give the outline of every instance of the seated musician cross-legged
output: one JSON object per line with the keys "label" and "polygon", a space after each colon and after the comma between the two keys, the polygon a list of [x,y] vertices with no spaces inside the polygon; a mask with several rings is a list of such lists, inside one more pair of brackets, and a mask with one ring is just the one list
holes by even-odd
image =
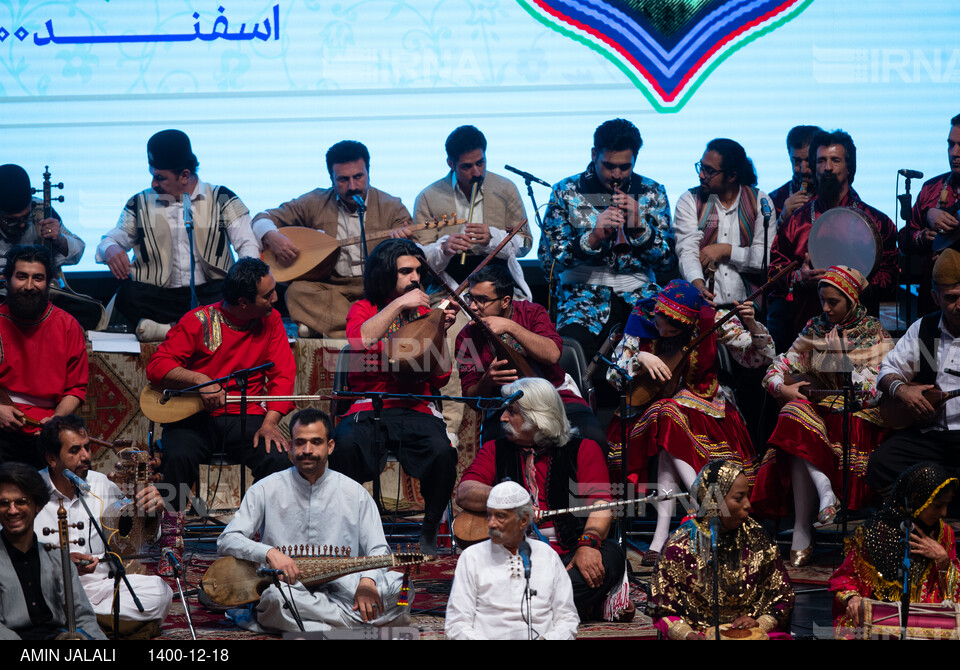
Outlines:
{"label": "seated musician cross-legged", "polygon": [[897,480],[889,497],[874,517],[855,531],[844,561],[830,579],[829,590],[835,593],[834,618],[837,639],[856,637],[856,627],[863,624],[863,599],[891,602],[900,602],[903,591],[903,580],[898,575],[904,557],[903,540],[904,536],[903,523],[913,523],[914,527],[910,534],[910,603],[940,603],[948,600],[956,603],[960,597],[960,562],[957,557],[953,529],[942,521],[958,487],[958,480],[940,466],[932,463],[920,463],[909,468]]}
{"label": "seated musician cross-legged", "polygon": [[732,638],[763,639],[785,629],[794,604],[794,592],[777,547],[758,523],[750,517],[750,486],[741,466],[729,461],[710,461],[700,472],[691,489],[698,506],[697,518],[688,521],[673,534],[660,555],[651,587],[652,614],[655,626],[670,639],[702,640],[714,627],[712,570],[708,566],[711,550],[711,517],[719,516],[719,535],[716,539],[719,565],[719,617],[721,626],[727,625],[734,630],[725,633]]}
{"label": "seated musician cross-legged", "polygon": [[[402,574],[381,569],[352,573],[318,587],[308,587],[297,580],[306,578],[295,560],[277,547],[309,546],[346,548],[350,556],[377,556],[390,554],[374,501],[361,485],[327,467],[329,456],[336,451],[329,416],[318,410],[310,408],[297,412],[290,420],[294,466],[255,483],[243,499],[240,509],[218,540],[219,554],[267,565],[284,573],[283,579],[293,588],[283,590],[290,597],[306,631],[322,631],[365,624],[382,625],[394,622],[407,613],[410,597],[400,606]],[[264,592],[255,612],[255,619],[237,620],[244,627],[261,630],[298,631],[294,614],[287,608],[277,586],[272,586]]]}
{"label": "seated musician cross-legged", "polygon": [[[38,512],[35,522],[35,530],[41,535],[43,527],[56,528],[58,504],[62,501],[70,524],[83,523],[82,529],[71,526],[69,533],[71,541],[83,538],[84,544],[72,548],[71,557],[77,567],[80,584],[105,627],[112,626],[113,598],[118,596],[122,635],[156,636],[170,609],[173,596],[171,588],[158,576],[135,574],[129,567],[127,577],[144,609],[141,613],[124,585],[116,592],[111,568],[113,563],[104,556],[106,550],[96,531],[90,527],[87,513],[73,483],[63,473],[68,470],[87,483],[91,490],[81,496],[110,539],[112,532],[110,519],[120,518],[116,506],[127,502],[117,485],[106,476],[91,469],[90,440],[82,420],[74,415],[51,418],[41,431],[40,446],[48,467],[39,473],[49,489],[51,502]],[[157,487],[150,485],[140,489],[134,502],[141,519],[126,517],[131,524],[150,518],[160,510],[163,502]],[[156,536],[143,538],[148,542]]]}
{"label": "seated musician cross-legged", "polygon": [[[471,465],[463,475],[457,491],[457,503],[467,511],[486,513],[487,498],[493,486],[508,478],[523,485],[535,500],[535,511],[561,510],[604,502],[611,500],[609,478],[601,447],[595,442],[572,434],[559,394],[549,381],[538,378],[524,378],[502,388],[505,397],[522,390],[522,395],[505,409],[502,419],[506,436],[484,444]],[[556,549],[567,568],[573,587],[574,600],[581,620],[612,619],[624,612],[628,618],[634,609],[628,591],[623,586],[625,556],[617,543],[608,538],[613,516],[609,510],[596,510],[587,515],[562,514],[542,526],[538,532]]]}

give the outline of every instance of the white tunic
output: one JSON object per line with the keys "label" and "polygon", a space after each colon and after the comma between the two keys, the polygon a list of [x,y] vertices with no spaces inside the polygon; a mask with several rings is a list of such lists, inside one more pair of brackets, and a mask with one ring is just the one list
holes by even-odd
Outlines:
{"label": "white tunic", "polygon": [[[488,540],[467,548],[458,559],[454,580],[447,607],[445,624],[446,636],[451,639],[528,639],[527,623],[521,612],[525,583],[521,559],[502,546]],[[571,582],[559,556],[549,545],[540,541],[531,541],[531,588],[537,592],[531,600],[534,636],[543,639],[575,639],[579,618],[574,602]]]}
{"label": "white tunic", "polygon": [[[294,467],[256,482],[244,496],[239,510],[218,540],[218,552],[265,565],[267,552],[274,547],[306,544],[349,548],[353,557],[386,555],[390,553],[374,501],[362,486],[345,476],[329,469],[312,485],[299,474]],[[407,608],[398,608],[397,602],[402,580],[400,573],[380,569],[347,575],[327,584],[309,589],[298,583],[291,588],[294,600],[307,631],[323,631],[335,627],[357,626],[363,622],[360,614],[352,609],[356,590],[362,577],[374,579],[385,610],[384,614],[372,623],[382,625],[404,614]],[[257,623],[237,621],[252,628],[292,631],[299,630],[292,615],[283,609],[283,600],[275,586],[271,586],[264,594],[257,608]],[[259,542],[252,539],[258,531],[262,538]],[[284,594],[291,596],[284,584]]]}
{"label": "white tunic", "polygon": [[[69,524],[83,523],[83,531],[70,527],[69,534],[71,541],[84,538],[84,546],[71,545],[70,552],[89,554],[101,559],[93,573],[80,576],[80,582],[97,615],[112,616],[114,581],[110,574],[112,563],[108,560],[103,560],[105,550],[98,534],[89,524],[89,518],[78,496],[69,499],[53,486],[48,468],[39,472],[51,494],[50,501],[40,510],[35,519],[35,531],[41,544],[58,544],[57,534],[44,536],[43,527],[57,529],[57,513],[60,501],[63,500]],[[128,580],[144,608],[144,612],[139,611],[131,598],[125,585],[120,586],[120,619],[142,621],[165,620],[170,608],[173,596],[171,589],[160,576],[127,574]],[[102,526],[101,517],[104,509],[112,506],[115,501],[124,500],[124,496],[118,487],[104,475],[91,470],[85,477],[92,490],[83,496],[93,515]],[[111,530],[104,527],[104,532],[109,536]]]}

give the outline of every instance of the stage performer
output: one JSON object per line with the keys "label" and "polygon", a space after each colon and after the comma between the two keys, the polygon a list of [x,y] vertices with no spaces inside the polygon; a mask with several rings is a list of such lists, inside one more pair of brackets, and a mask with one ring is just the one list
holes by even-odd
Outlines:
{"label": "stage performer", "polygon": [[[700,185],[684,192],[678,200],[674,222],[677,252],[681,275],[699,289],[706,299],[715,306],[732,306],[735,301],[742,301],[756,288],[766,252],[776,233],[776,225],[768,196],[756,188],[757,176],[752,162],[741,145],[730,139],[718,138],[710,141],[700,161],[696,164]],[[766,248],[764,244],[764,205],[767,209],[768,232]]]}
{"label": "stage performer", "polygon": [[[628,456],[625,464],[630,479],[637,483],[647,483],[647,463],[654,457],[658,458],[657,490],[661,493],[677,493],[681,485],[689,490],[699,469],[711,459],[730,460],[744,470],[751,483],[756,473],[755,452],[745,425],[729,391],[718,384],[717,345],[722,344],[739,364],[751,368],[766,366],[774,355],[772,340],[763,325],[756,322],[752,302],[736,306],[738,316],[732,317],[711,337],[706,338],[690,356],[679,390],[673,396],[653,401],[628,427]],[[655,297],[638,303],[627,325],[624,337],[617,350],[620,366],[633,376],[648,376],[656,382],[667,382],[673,373],[663,359],[675,354],[727,313],[707,307],[700,292],[686,280],[674,280]],[[668,535],[674,504],[671,499],[658,502],[656,531],[643,560],[643,565],[653,565]],[[612,450],[621,443],[621,427],[618,419],[610,423],[607,436]],[[612,368],[607,375],[614,382],[618,382],[618,374]]]}
{"label": "stage performer", "polygon": [[[0,465],[0,580],[4,594],[0,602],[0,640],[51,640],[64,631],[67,621],[63,570],[60,550],[41,551],[34,527],[35,516],[48,502],[49,496],[46,485],[34,467],[21,463],[10,462]],[[76,569],[69,567],[73,573],[71,581],[77,630],[90,639],[106,640],[77,576]]]}
{"label": "stage performer", "polygon": [[831,523],[838,510],[837,490],[842,492],[843,414],[843,395],[834,394],[810,400],[804,394],[805,388],[841,389],[843,385],[843,372],[847,365],[852,373],[855,412],[850,416],[849,491],[845,507],[856,510],[871,502],[872,495],[866,485],[865,477],[868,458],[886,433],[877,406],[879,395],[876,380],[881,361],[894,344],[877,319],[866,315],[866,310],[859,302],[859,294],[868,284],[859,271],[845,266],[832,266],[818,283],[823,313],[810,320],[789,350],[776,358],[767,370],[763,386],[783,404],[776,428],[767,442],[772,446],[763,458],[752,500],[753,506],[761,515],[779,518],[787,515],[786,493],[793,487],[795,518],[790,558],[792,565],[799,567],[808,564],[812,556],[813,540],[810,520],[815,500],[819,500],[817,518],[821,526]]}
{"label": "stage performer", "polygon": [[54,271],[49,251],[41,246],[13,246],[7,254],[4,274],[7,284],[7,301],[0,306],[0,386],[13,404],[0,403],[0,461],[21,461],[41,468],[45,464],[36,447],[39,427],[27,425],[24,420],[44,422],[54,415],[62,416],[75,412],[86,397],[88,362],[83,332],[77,320],[48,301],[49,279]]}
{"label": "stage performer", "polygon": [[[371,399],[359,399],[353,403],[338,425],[334,435],[337,448],[330,461],[331,468],[361,483],[378,476],[384,467],[388,450],[395,452],[404,471],[419,480],[425,506],[420,538],[421,552],[436,554],[436,535],[441,519],[450,499],[456,476],[457,453],[450,443],[443,420],[433,403],[417,399],[384,399],[381,415],[380,444],[375,441],[375,415]],[[353,305],[347,317],[347,335],[352,349],[357,352],[357,365],[352,365],[348,377],[349,389],[354,392],[378,392],[434,395],[446,384],[450,373],[450,357],[430,356],[422,363],[426,376],[401,372],[392,368],[384,352],[384,341],[402,326],[428,313],[429,297],[420,288],[422,266],[426,261],[420,248],[410,240],[392,239],[380,243],[369,256],[364,275],[364,298]],[[456,318],[455,308],[450,308],[443,315],[444,334]]]}
{"label": "stage performer", "polygon": [[601,124],[595,131],[590,163],[583,173],[567,178],[556,185],[544,219],[538,254],[540,262],[552,285],[557,286],[557,328],[560,334],[578,340],[586,353],[597,351],[613,325],[624,322],[637,301],[656,294],[659,289],[655,272],[675,269],[674,238],[667,195],[662,185],[635,172],[637,156],[642,144],[640,132],[630,121],[615,118]]}
{"label": "stage performer", "polygon": [[[39,472],[50,493],[50,502],[37,513],[34,530],[41,536],[44,528],[56,528],[58,506],[63,503],[70,524],[69,535],[71,542],[83,538],[83,545],[73,545],[70,554],[79,574],[79,581],[104,629],[111,631],[113,620],[114,579],[111,572],[112,563],[104,558],[105,548],[98,534],[89,524],[89,518],[73,483],[63,475],[64,470],[69,470],[90,485],[90,491],[81,495],[97,521],[103,525],[103,513],[115,506],[131,502],[107,476],[92,470],[90,441],[82,420],[74,414],[62,417],[54,417],[43,427],[39,442],[48,467]],[[120,601],[121,634],[125,637],[145,638],[157,636],[171,606],[173,592],[161,577],[137,574],[131,571],[126,575],[144,609],[141,613],[134,603],[125,585],[121,585],[116,594]],[[156,514],[162,509],[163,501],[157,488],[149,484],[138,493],[135,502],[139,513],[146,515]],[[108,537],[114,529],[104,526],[103,530]],[[73,527],[79,522],[83,522],[83,531]]]}
{"label": "stage performer", "polygon": [[958,203],[960,199],[960,114],[950,119],[951,126],[947,140],[948,158],[950,171],[924,182],[913,206],[909,223],[899,231],[899,247],[904,255],[921,257],[918,298],[918,314],[927,314],[936,311],[937,307],[931,296],[931,273],[937,254],[933,252],[933,243],[938,234],[954,237],[952,246],[956,246],[956,234],[958,226]]}
{"label": "stage performer", "polygon": [[533,630],[534,639],[575,639],[579,620],[574,602],[571,582],[559,557],[545,542],[529,540],[530,587],[533,592],[529,614],[523,610],[526,583],[522,558],[518,553],[525,538],[527,528],[533,520],[533,504],[529,493],[515,481],[505,481],[492,488],[486,502],[489,539],[467,548],[458,559],[445,617],[445,631],[448,639],[500,640],[513,639],[528,639],[528,621]]}
{"label": "stage performer", "polygon": [[940,466],[932,463],[918,463],[902,473],[893,487],[892,493],[873,518],[856,530],[846,544],[846,558],[830,579],[829,590],[835,593],[834,610],[835,635],[839,639],[856,637],[855,627],[863,625],[861,603],[863,598],[897,603],[902,598],[903,584],[898,572],[904,557],[904,523],[914,523],[914,528],[910,534],[910,603],[937,603],[960,600],[960,569],[953,530],[943,519],[958,487],[958,480]]}
{"label": "stage performer", "polygon": [[[482,132],[471,124],[456,128],[447,138],[445,144],[449,173],[423,190],[417,197],[414,208],[414,223],[420,224],[450,215],[466,220],[471,211],[471,196],[474,183],[478,184],[471,222],[451,228],[426,230],[417,234],[417,241],[425,246],[425,256],[432,267],[440,272],[450,287],[454,288],[476,269],[477,265],[490,254],[509,232],[526,221],[524,206],[516,185],[508,179],[487,171],[486,154],[487,141]],[[533,242],[528,227],[515,236],[488,265],[507,267],[518,289],[518,296],[532,301],[532,294],[525,280],[518,259],[528,253]]]}
{"label": "stage performer", "polygon": [[[329,417],[319,410],[308,408],[293,414],[290,422],[294,466],[257,482],[243,498],[240,509],[218,540],[218,552],[285,571],[284,581],[294,586],[285,592],[292,600],[307,631],[319,631],[370,624],[379,626],[391,623],[408,613],[409,603],[398,604],[403,580],[400,573],[379,569],[349,574],[318,587],[308,587],[298,582],[301,572],[294,560],[278,548],[305,544],[321,547],[346,547],[352,557],[388,555],[390,550],[385,538],[375,502],[362,486],[327,467],[328,458],[335,450]],[[298,631],[299,627],[276,587],[272,586],[264,592],[252,618],[237,619],[241,626],[255,630]]]}
{"label": "stage performer", "polygon": [[[554,385],[563,400],[565,413],[572,426],[578,429],[580,436],[595,441],[606,450],[606,438],[602,426],[582,396],[575,382],[559,365],[563,343],[543,306],[524,300],[515,300],[515,283],[505,267],[488,265],[469,277],[470,291],[466,297],[475,311],[491,330],[528,362],[543,377]],[[518,371],[511,366],[509,360],[497,359],[492,346],[479,326],[470,322],[457,336],[455,350],[464,397],[499,396],[501,387],[518,380]],[[483,443],[503,436],[499,411],[488,411],[483,424]]]}
{"label": "stage performer", "polygon": [[[266,264],[259,259],[243,258],[231,267],[222,285],[222,301],[187,313],[174,327],[149,361],[146,371],[148,380],[158,387],[181,389],[205,383],[238,371],[273,363],[272,369],[249,376],[248,395],[291,395],[294,387],[295,362],[281,318],[273,306],[277,300],[276,285]],[[236,398],[235,381],[227,386],[214,385],[201,390],[205,410],[180,421],[163,425],[161,471],[164,483],[177,488],[171,504],[174,512],[164,517],[164,541],[168,543],[182,535],[183,514],[189,503],[185,488],[197,485],[199,464],[220,447],[229,455],[237,455],[241,449],[245,450],[244,460],[257,480],[289,467],[286,441],[278,427],[280,419],[295,408],[293,402],[277,401],[247,404],[247,443],[241,443],[240,403],[226,403],[227,389]]]}
{"label": "stage performer", "polygon": [[788,219],[796,209],[806,205],[816,192],[816,182],[809,157],[809,147],[812,136],[818,132],[823,132],[819,126],[801,125],[792,127],[785,139],[792,170],[792,176],[790,180],[778,188],[768,193],[778,214],[778,225]]}
{"label": "stage performer", "polygon": [[870,284],[860,297],[871,316],[879,316],[879,301],[893,298],[899,274],[896,225],[885,214],[863,202],[852,187],[856,170],[856,148],[850,135],[838,129],[830,133],[822,132],[814,135],[808,151],[815,161],[818,194],[806,205],[798,208],[779,228],[771,249],[769,272],[771,278],[791,262],[800,260],[801,266],[771,290],[770,307],[767,321],[778,351],[785,351],[809,319],[821,312],[816,284],[828,268],[813,268],[808,252],[808,241],[812,225],[819,216],[836,207],[852,208],[861,214],[873,228],[876,234],[879,258],[876,269],[867,278]]}
{"label": "stage performer", "polygon": [[[161,341],[172,324],[189,311],[191,306],[190,283],[193,275],[199,306],[218,300],[221,281],[235,261],[233,250],[241,257],[258,257],[260,250],[251,228],[251,220],[247,208],[229,188],[209,184],[200,180],[197,174],[198,163],[187,134],[170,128],[154,134],[147,142],[147,154],[152,183],[150,188],[129,198],[116,227],[103,237],[97,249],[96,261],[107,265],[120,283],[115,306],[142,341]],[[184,220],[183,195],[190,196],[193,225],[194,266],[190,265],[190,244]],[[127,254],[132,248],[135,254],[132,265]]]}
{"label": "stage performer", "polygon": [[958,367],[955,361],[955,338],[960,337],[960,252],[949,248],[940,254],[933,268],[933,297],[940,310],[915,321],[883,360],[878,377],[878,388],[884,394],[883,403],[894,418],[892,422],[906,426],[891,432],[870,457],[867,472],[867,485],[884,496],[900,473],[918,462],[933,462],[945,467],[952,476],[960,475],[956,446],[960,440],[960,401],[952,399],[935,407],[923,395],[924,391],[936,388],[946,393],[960,389],[960,379],[950,372]]}
{"label": "stage performer", "polygon": [[711,547],[710,517],[720,515],[718,544],[720,623],[739,629],[757,628],[772,637],[788,637],[785,631],[794,603],[794,592],[777,547],[758,523],[750,517],[750,486],[747,476],[737,464],[729,461],[712,461],[703,467],[692,487],[698,506],[697,518],[686,521],[670,539],[659,559],[651,586],[651,602],[654,625],[671,640],[703,640],[713,628],[713,572],[709,566]]}
{"label": "stage performer", "polygon": [[[544,511],[586,506],[611,500],[608,472],[600,445],[572,434],[559,393],[549,381],[539,378],[524,378],[501,388],[504,398],[521,390],[524,394],[506,407],[502,417],[506,436],[484,444],[463,476],[457,492],[457,503],[466,510],[483,513],[492,487],[507,478],[523,485],[536,502],[534,509]],[[618,545],[608,537],[613,516],[610,510],[596,510],[587,516],[566,514],[544,524],[537,532],[548,540],[566,565],[573,587],[573,596],[581,620],[632,618],[634,609],[623,581],[625,557]]]}
{"label": "stage performer", "polygon": [[[369,185],[370,154],[366,146],[357,141],[345,140],[332,145],[326,154],[326,164],[333,186],[328,189],[316,189],[255,216],[253,229],[262,246],[271,248],[280,264],[291,265],[303,251],[277,229],[289,226],[300,226],[318,230],[338,240],[361,236],[360,215],[355,199],[359,197],[365,204],[364,226],[367,235],[391,230],[406,238],[410,233],[401,229],[411,223],[410,213],[399,199]],[[284,298],[292,319],[298,324],[300,337],[318,336],[345,338],[346,318],[351,305],[363,297],[363,255],[360,243],[340,247],[338,260],[330,276],[318,281],[299,279],[290,283]]]}

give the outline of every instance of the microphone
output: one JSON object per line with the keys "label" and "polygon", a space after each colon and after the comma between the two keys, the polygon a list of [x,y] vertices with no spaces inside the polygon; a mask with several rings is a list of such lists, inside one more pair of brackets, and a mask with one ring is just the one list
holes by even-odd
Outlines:
{"label": "microphone", "polygon": [[367,207],[362,197],[357,194],[353,194],[352,198],[360,212],[366,212]]}
{"label": "microphone", "polygon": [[761,206],[761,213],[764,218],[769,218],[772,214],[769,202],[766,198],[760,200]]}
{"label": "microphone", "polygon": [[529,581],[531,573],[531,547],[525,538],[520,544],[518,550],[524,569],[524,576]]}
{"label": "microphone", "polygon": [[72,483],[83,493],[88,493],[91,489],[90,485],[83,479],[68,469],[64,469],[61,474]]}
{"label": "microphone", "polygon": [[903,169],[898,170],[898,174],[908,179],[922,179],[924,175],[920,171],[903,168]]}
{"label": "microphone", "polygon": [[622,333],[623,325],[618,323],[610,331],[607,337],[598,352],[592,358],[584,373],[587,378],[591,378],[599,364],[602,357],[607,357],[610,352],[620,338]]}
{"label": "microphone", "polygon": [[524,395],[523,390],[518,390],[512,394],[504,399],[499,409],[502,410],[509,406]]}
{"label": "microphone", "polygon": [[261,567],[256,569],[256,575],[260,577],[266,576],[271,577],[281,577],[285,576],[285,572],[281,570],[269,568]]}
{"label": "microphone", "polygon": [[182,196],[183,210],[183,216],[184,224],[187,229],[192,229],[194,224],[192,214],[191,199],[188,194],[184,193]]}
{"label": "microphone", "polygon": [[509,165],[505,165],[504,168],[524,178],[524,180],[534,182],[552,189],[552,185],[541,179],[527,172],[520,170]]}
{"label": "microphone", "polygon": [[166,547],[161,551],[162,558],[168,562],[178,576],[182,574],[182,566],[171,547]]}

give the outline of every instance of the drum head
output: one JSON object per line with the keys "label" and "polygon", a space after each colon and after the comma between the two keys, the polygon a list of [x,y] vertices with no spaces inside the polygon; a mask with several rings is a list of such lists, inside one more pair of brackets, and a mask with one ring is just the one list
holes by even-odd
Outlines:
{"label": "drum head", "polygon": [[808,252],[814,268],[823,269],[837,265],[844,265],[857,269],[866,277],[870,277],[876,269],[880,259],[880,245],[878,232],[862,213],[855,209],[846,207],[837,207],[829,210],[817,218],[811,226],[808,244]]}

